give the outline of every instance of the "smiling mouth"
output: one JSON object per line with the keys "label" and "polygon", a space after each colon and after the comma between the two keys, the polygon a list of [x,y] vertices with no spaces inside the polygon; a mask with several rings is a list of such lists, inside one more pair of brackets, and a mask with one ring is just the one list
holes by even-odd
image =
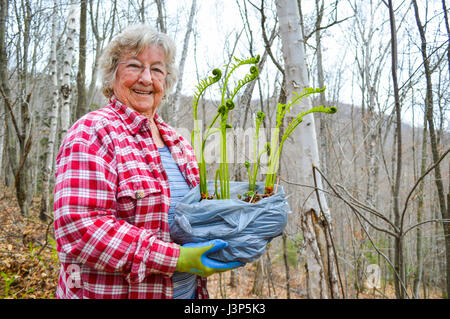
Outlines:
{"label": "smiling mouth", "polygon": [[137,94],[142,95],[150,95],[154,92],[152,91],[145,91],[135,90],[133,89],[132,91]]}

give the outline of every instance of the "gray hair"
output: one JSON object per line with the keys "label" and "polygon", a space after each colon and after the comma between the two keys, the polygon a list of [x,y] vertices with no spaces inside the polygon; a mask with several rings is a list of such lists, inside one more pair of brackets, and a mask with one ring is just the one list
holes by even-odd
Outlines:
{"label": "gray hair", "polygon": [[164,97],[166,97],[173,87],[177,79],[178,71],[175,65],[175,60],[176,50],[175,45],[172,39],[164,33],[159,32],[147,25],[143,24],[128,27],[119,34],[115,36],[102,52],[99,63],[99,67],[102,84],[102,92],[109,99],[113,94],[112,86],[115,80],[116,74],[118,68],[119,60],[125,55],[131,53],[137,55],[151,45],[158,46],[162,48],[165,54],[166,61],[167,75],[165,85],[165,93]]}

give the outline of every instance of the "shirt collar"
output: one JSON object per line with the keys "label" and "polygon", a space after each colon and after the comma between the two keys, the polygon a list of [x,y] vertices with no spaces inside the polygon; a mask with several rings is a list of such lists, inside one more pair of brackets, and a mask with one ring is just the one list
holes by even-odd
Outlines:
{"label": "shirt collar", "polygon": [[120,102],[114,95],[110,97],[110,105],[112,109],[116,111],[119,116],[133,135],[134,135],[138,132],[142,125],[148,121],[146,117],[140,114],[130,107]]}
{"label": "shirt collar", "polygon": [[[136,111],[132,108],[126,105],[121,102],[114,96],[111,96],[109,101],[112,108],[116,111],[119,116],[123,121],[132,134],[135,135],[141,128],[143,124],[148,122],[148,118],[142,115]],[[164,131],[169,129],[167,125],[159,115],[156,112],[153,117],[154,121],[158,128],[163,127]],[[164,140],[166,140],[165,134],[162,134]]]}

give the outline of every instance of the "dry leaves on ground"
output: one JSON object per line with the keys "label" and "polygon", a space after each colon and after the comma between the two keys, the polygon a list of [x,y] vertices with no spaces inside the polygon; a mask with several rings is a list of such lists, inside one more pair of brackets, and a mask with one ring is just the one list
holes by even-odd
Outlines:
{"label": "dry leaves on ground", "polygon": [[55,243],[53,236],[53,221],[44,222],[38,219],[38,201],[33,202],[29,217],[23,217],[16,203],[14,194],[11,190],[1,186],[0,191],[0,285],[0,298],[40,298],[44,299],[53,298],[56,290],[59,266]]}

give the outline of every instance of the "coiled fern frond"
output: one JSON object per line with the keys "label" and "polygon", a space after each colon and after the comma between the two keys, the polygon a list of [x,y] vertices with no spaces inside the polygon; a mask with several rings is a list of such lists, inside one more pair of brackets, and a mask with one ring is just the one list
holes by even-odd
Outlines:
{"label": "coiled fern frond", "polygon": [[211,76],[205,79],[200,80],[200,82],[195,86],[196,91],[194,93],[192,101],[192,105],[194,109],[194,118],[197,118],[197,111],[198,105],[200,98],[208,87],[215,83],[219,81],[222,76],[222,72],[221,70],[216,68],[212,70],[212,72],[213,76]]}
{"label": "coiled fern frond", "polygon": [[[255,64],[259,63],[260,59],[260,54],[255,57],[251,57],[243,60],[235,57],[234,58],[235,63],[227,66],[225,70],[229,70],[225,79],[224,85],[222,93],[222,103],[224,103],[225,91],[228,85],[229,78],[234,71],[241,66],[248,64]],[[253,65],[250,69],[250,74],[247,74],[243,79],[238,82],[237,87],[233,91],[230,97],[231,101],[238,91],[246,84],[250,82],[255,79],[259,75],[259,71],[257,66]]]}
{"label": "coiled fern frond", "polygon": [[259,73],[259,70],[257,66],[254,65],[250,67],[250,73],[246,75],[243,79],[239,80],[236,87],[234,89],[230,96],[231,101],[232,100],[240,89],[245,85],[250,82],[254,80],[258,77]]}

